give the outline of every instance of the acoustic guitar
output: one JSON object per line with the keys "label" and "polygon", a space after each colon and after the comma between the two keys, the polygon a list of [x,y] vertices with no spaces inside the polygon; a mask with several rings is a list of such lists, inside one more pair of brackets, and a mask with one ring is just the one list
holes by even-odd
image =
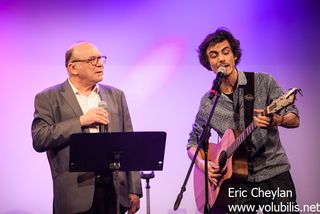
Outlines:
{"label": "acoustic guitar", "polygon": [[[218,144],[209,143],[208,160],[214,162],[220,167],[222,176],[218,180],[217,185],[214,185],[210,180],[206,181],[209,183],[209,204],[211,208],[216,207],[227,208],[227,204],[232,202],[231,198],[228,198],[228,189],[231,187],[235,187],[247,178],[248,174],[248,166],[247,159],[237,154],[246,153],[244,145],[246,144],[242,144],[249,135],[258,127],[252,121],[247,128],[241,133],[235,131],[231,129],[227,129]],[[195,165],[194,172],[194,192],[196,204],[199,211],[203,213],[205,204],[205,183],[204,172]],[[275,113],[288,106],[294,103],[297,92],[301,93],[301,89],[297,88],[293,88],[275,100],[264,110],[263,115],[268,115]],[[203,151],[199,153],[204,157]]]}

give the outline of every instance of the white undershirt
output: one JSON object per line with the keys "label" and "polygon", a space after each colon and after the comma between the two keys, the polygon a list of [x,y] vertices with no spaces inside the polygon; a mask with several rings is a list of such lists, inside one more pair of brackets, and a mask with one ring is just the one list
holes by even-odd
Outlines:
{"label": "white undershirt", "polygon": [[[98,85],[95,86],[88,96],[84,95],[81,94],[72,83],[69,78],[68,80],[70,85],[82,110],[82,111],[84,114],[88,112],[89,110],[93,108],[97,108],[99,103],[101,100],[100,96],[99,95],[99,89]],[[98,125],[91,125],[89,129],[90,133],[95,133],[99,132],[98,127]]]}

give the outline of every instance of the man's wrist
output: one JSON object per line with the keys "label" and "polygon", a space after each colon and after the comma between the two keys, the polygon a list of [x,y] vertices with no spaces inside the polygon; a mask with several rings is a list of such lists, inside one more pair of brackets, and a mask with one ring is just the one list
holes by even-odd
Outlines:
{"label": "man's wrist", "polygon": [[284,116],[280,115],[281,119],[279,125],[280,126],[282,126],[284,121]]}

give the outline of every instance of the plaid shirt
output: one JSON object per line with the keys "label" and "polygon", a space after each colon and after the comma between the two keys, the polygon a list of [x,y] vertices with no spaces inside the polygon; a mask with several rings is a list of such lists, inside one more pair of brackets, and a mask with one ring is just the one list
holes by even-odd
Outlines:
{"label": "plaid shirt", "polygon": [[[273,177],[290,169],[290,165],[284,149],[281,143],[279,136],[278,128],[274,126],[267,129],[258,128],[252,132],[252,144],[249,152],[249,159],[248,163],[249,171],[248,181],[253,182],[259,182]],[[237,86],[233,94],[233,100],[224,94],[221,94],[214,111],[210,124],[211,128],[215,130],[221,138],[226,129],[232,128],[230,129],[245,130],[244,113],[243,86],[247,84],[247,79],[243,72],[238,71],[238,77]],[[254,108],[259,109],[264,109],[274,100],[283,94],[283,92],[281,88],[271,75],[262,73],[255,73],[254,78],[255,93],[254,96]],[[187,149],[191,146],[197,146],[197,136],[200,136],[202,129],[206,122],[212,107],[212,100],[209,99],[209,91],[202,97],[199,109],[188,140]],[[291,105],[282,110],[279,114],[284,115],[288,112],[291,112],[299,116],[298,109],[293,105]]]}

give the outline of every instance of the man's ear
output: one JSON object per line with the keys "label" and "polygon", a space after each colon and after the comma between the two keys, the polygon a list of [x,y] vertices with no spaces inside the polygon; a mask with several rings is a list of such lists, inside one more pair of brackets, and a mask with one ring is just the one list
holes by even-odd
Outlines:
{"label": "man's ear", "polygon": [[74,63],[69,63],[68,65],[68,69],[71,74],[76,75],[78,73],[77,69],[77,65]]}

